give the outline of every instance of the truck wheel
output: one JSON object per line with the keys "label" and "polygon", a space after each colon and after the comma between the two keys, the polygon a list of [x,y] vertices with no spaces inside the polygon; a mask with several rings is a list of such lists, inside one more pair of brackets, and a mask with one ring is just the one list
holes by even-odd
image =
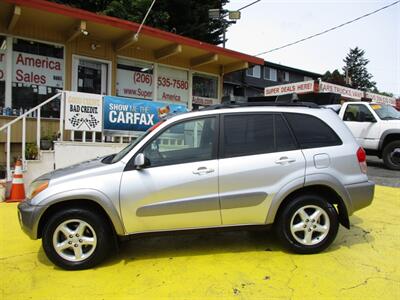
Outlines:
{"label": "truck wheel", "polygon": [[385,147],[383,151],[383,160],[386,167],[393,170],[400,170],[400,141],[393,141],[388,144]]}
{"label": "truck wheel", "polygon": [[64,269],[71,270],[88,269],[98,264],[105,259],[112,249],[113,241],[113,232],[105,219],[94,212],[83,209],[75,208],[71,208],[56,213],[50,217],[43,230],[42,239],[43,248],[48,258],[56,265]]}
{"label": "truck wheel", "polygon": [[331,244],[337,235],[339,225],[338,220],[338,215],[333,205],[329,203],[320,196],[316,194],[305,194],[296,197],[289,202],[280,214],[275,227],[278,237],[288,249],[301,254],[309,254],[321,252]]}

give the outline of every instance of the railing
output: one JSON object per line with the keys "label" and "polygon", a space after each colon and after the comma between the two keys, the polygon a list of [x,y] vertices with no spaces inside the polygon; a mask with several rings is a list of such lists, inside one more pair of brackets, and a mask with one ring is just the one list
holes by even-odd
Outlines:
{"label": "railing", "polygon": [[[25,152],[26,146],[26,120],[33,112],[36,117],[36,143],[39,154],[40,152],[41,128],[41,108],[47,104],[48,104],[56,99],[60,98],[60,107],[59,130],[59,134],[58,141],[64,141],[64,115],[66,91],[61,91],[55,95],[11,121],[1,127],[0,128],[0,132],[6,131],[7,136],[6,145],[6,168],[7,180],[11,180],[11,140],[12,130],[11,126],[22,120],[22,142],[21,140],[22,148],[22,163],[24,170],[26,167],[26,156]],[[120,135],[116,136],[114,135],[109,137],[109,142],[119,142],[117,143],[131,142],[133,138],[137,137],[137,135]],[[85,131],[81,131],[81,142],[96,142],[96,132]],[[75,131],[70,131],[70,140],[75,142],[76,138]],[[106,142],[107,136],[101,131],[101,142]],[[87,139],[87,133],[91,133],[91,139]]]}
{"label": "railing", "polygon": [[38,152],[40,148],[41,128],[41,108],[45,105],[51,102],[60,97],[60,120],[59,124],[60,132],[60,140],[63,140],[63,136],[64,108],[64,93],[60,92],[33,108],[29,110],[15,119],[11,121],[4,125],[0,128],[0,132],[6,130],[7,137],[6,146],[6,168],[7,180],[11,180],[11,132],[12,134],[11,126],[21,120],[22,120],[22,164],[24,168],[26,165],[26,158],[25,154],[26,144],[26,117],[35,112],[36,112],[37,123],[36,124],[36,141]]}

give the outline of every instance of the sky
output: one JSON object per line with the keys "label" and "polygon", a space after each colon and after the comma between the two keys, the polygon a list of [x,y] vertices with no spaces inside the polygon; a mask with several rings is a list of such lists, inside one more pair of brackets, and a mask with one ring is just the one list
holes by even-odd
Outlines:
{"label": "sky", "polygon": [[[264,60],[322,74],[329,70],[339,69],[341,72],[344,65],[343,60],[351,48],[359,47],[365,51],[365,56],[370,62],[366,67],[373,76],[372,80],[376,81],[379,91],[391,92],[400,97],[400,3],[382,11],[323,35],[287,48],[260,56]],[[341,0],[332,1],[326,0],[280,0],[261,0],[261,1],[241,11],[241,19],[228,29],[226,47],[230,49],[253,55],[281,46],[340,24],[395,2],[395,0],[353,0],[349,1]],[[239,9],[255,0],[231,0],[224,8],[230,10]]]}

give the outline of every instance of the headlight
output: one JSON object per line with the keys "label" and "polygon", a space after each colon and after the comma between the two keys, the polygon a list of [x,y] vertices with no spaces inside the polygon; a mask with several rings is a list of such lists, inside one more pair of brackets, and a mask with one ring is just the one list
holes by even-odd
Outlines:
{"label": "headlight", "polygon": [[44,190],[48,187],[49,180],[39,180],[31,183],[28,190],[27,198],[30,199],[31,199]]}

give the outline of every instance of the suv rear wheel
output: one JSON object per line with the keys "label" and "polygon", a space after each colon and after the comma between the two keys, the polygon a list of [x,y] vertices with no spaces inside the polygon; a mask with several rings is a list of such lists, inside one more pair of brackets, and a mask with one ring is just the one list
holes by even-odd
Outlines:
{"label": "suv rear wheel", "polygon": [[42,244],[45,252],[50,260],[59,267],[70,270],[86,269],[94,266],[101,262],[109,253],[112,248],[113,242],[113,233],[107,221],[102,217],[94,212],[83,209],[75,208],[71,208],[56,213],[50,217],[43,230],[42,239]]}
{"label": "suv rear wheel", "polygon": [[279,238],[287,248],[297,253],[306,254],[317,253],[322,251],[330,245],[336,237],[338,230],[338,215],[334,207],[320,196],[315,194],[308,194],[298,196],[290,201],[280,214],[276,226],[276,231]]}
{"label": "suv rear wheel", "polygon": [[400,170],[400,141],[393,141],[388,144],[385,147],[382,154],[384,163],[387,168],[394,170]]}

